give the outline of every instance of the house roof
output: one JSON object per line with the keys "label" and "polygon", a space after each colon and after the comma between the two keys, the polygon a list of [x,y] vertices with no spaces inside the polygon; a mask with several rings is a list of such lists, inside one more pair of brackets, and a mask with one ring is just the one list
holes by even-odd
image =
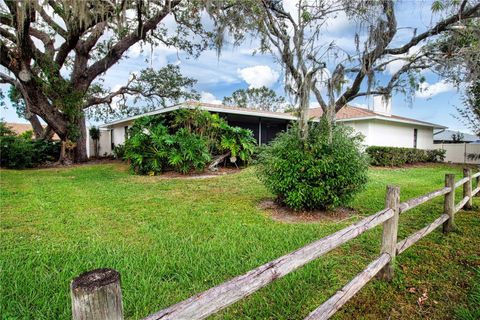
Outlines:
{"label": "house roof", "polygon": [[[27,131],[33,131],[31,124],[27,123],[8,123],[7,121],[6,126],[8,127],[17,135],[19,135]],[[60,140],[60,139],[57,134],[54,134],[52,138],[54,140]],[[47,126],[43,126],[44,128]]]}
{"label": "house roof", "polygon": [[474,135],[452,130],[441,130],[443,131],[434,132],[434,140],[439,141],[453,141],[452,135],[455,134],[462,133],[463,135],[463,142],[472,142],[479,141],[480,137]]}
{"label": "house roof", "polygon": [[27,131],[32,130],[32,126],[30,124],[26,123],[6,123],[6,126],[10,128],[16,135],[19,135]]}
{"label": "house roof", "polygon": [[[218,104],[214,104],[195,101],[188,101],[173,106],[156,110],[139,115],[134,116],[111,122],[100,126],[103,128],[114,126],[114,125],[131,121],[144,116],[166,113],[183,108],[199,108],[203,110],[214,112],[253,116],[276,119],[291,120],[295,120],[298,118],[291,113],[276,112],[235,107]],[[339,122],[344,122],[362,120],[376,119],[388,121],[418,125],[442,129],[446,128],[445,126],[394,115],[387,116],[367,109],[350,106],[346,106],[337,113],[336,117]],[[321,108],[311,108],[309,112],[310,117],[318,120],[321,116],[323,112]]]}
{"label": "house roof", "polygon": [[114,121],[100,126],[101,128],[110,127],[119,124],[129,122],[138,118],[151,115],[162,114],[184,108],[190,108],[192,109],[199,108],[203,110],[213,112],[234,114],[276,119],[292,120],[296,120],[297,117],[289,113],[276,112],[259,110],[244,108],[225,106],[227,105],[205,103],[196,101],[186,101],[186,102],[160,109],[155,110],[142,114]]}
{"label": "house roof", "polygon": [[[395,115],[388,115],[375,112],[374,111],[362,108],[350,106],[344,106],[336,115],[336,120],[344,122],[362,120],[376,119],[380,120],[396,122],[401,123],[405,123],[442,129],[446,129],[447,127],[440,125],[432,123],[409,118],[399,116]],[[315,117],[319,117],[323,114],[323,110],[320,108],[311,108],[309,114],[310,116]]]}

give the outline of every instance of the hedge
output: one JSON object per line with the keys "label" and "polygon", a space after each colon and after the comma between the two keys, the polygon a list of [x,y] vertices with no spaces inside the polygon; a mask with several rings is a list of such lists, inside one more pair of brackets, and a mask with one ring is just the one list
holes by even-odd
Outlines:
{"label": "hedge", "polygon": [[446,151],[436,149],[428,150],[409,148],[387,147],[375,146],[371,146],[366,149],[366,151],[370,157],[370,164],[376,166],[400,166],[406,164],[418,163],[439,162],[444,161]]}

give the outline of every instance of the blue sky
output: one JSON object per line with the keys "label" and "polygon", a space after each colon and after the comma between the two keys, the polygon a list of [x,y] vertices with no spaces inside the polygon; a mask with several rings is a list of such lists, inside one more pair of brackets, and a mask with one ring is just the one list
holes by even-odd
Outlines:
{"label": "blue sky", "polygon": [[[196,90],[201,92],[203,102],[219,103],[225,95],[229,95],[237,89],[265,85],[273,89],[279,94],[284,95],[283,84],[283,74],[281,66],[275,62],[271,55],[252,55],[252,51],[256,48],[256,40],[250,40],[238,47],[228,46],[224,48],[219,58],[214,50],[204,51],[197,60],[190,58],[173,48],[160,47],[152,49],[146,47],[143,53],[137,45],[129,51],[128,58],[123,60],[108,71],[105,76],[105,84],[113,88],[120,86],[126,82],[131,72],[138,71],[149,66],[160,68],[169,63],[179,64],[183,74],[198,80]],[[450,85],[444,82],[431,72],[425,72],[428,91],[417,93],[411,105],[403,95],[395,95],[392,102],[393,114],[444,125],[454,130],[469,131],[455,116],[457,113],[454,107],[461,105],[461,95]],[[399,27],[406,26],[417,27],[420,31],[440,17],[432,17],[430,10],[431,2],[411,1],[403,1],[398,4],[397,17]],[[339,16],[330,22],[325,38],[334,39],[337,43],[347,47],[353,46],[354,25],[345,16]],[[26,122],[16,116],[16,112],[10,107],[1,110],[1,118],[9,122]],[[373,100],[359,99],[352,104],[365,107]],[[407,29],[399,33],[398,42],[411,35],[411,32]],[[286,7],[295,2],[287,0]],[[388,72],[384,75],[380,75],[380,78],[388,76]],[[173,22],[167,21],[167,25]],[[150,62],[144,62],[150,58]],[[0,88],[5,89],[5,85]]]}

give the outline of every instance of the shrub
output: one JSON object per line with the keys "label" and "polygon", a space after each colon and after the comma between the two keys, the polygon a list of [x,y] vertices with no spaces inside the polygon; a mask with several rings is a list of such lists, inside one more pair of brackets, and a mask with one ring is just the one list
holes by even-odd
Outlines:
{"label": "shrub", "polygon": [[238,127],[232,127],[226,124],[221,126],[221,131],[220,136],[219,143],[217,147],[221,153],[230,152],[232,162],[236,162],[237,157],[245,163],[249,162],[256,149],[257,144],[255,139],[251,130],[245,129]]}
{"label": "shrub", "polygon": [[118,159],[123,160],[125,156],[125,145],[121,144],[119,144],[114,147],[113,151],[112,151],[115,158]]}
{"label": "shrub", "polygon": [[34,163],[32,158],[34,153],[33,149],[33,145],[27,140],[23,138],[11,135],[9,136],[0,136],[0,163],[2,167],[14,169],[19,169],[30,168],[34,166]]}
{"label": "shrub", "polygon": [[311,124],[307,140],[303,143],[299,138],[299,130],[296,125],[287,132],[279,134],[271,144],[260,151],[257,169],[259,177],[265,184],[267,188],[277,196],[277,200],[295,210],[308,209],[326,209],[348,204],[355,194],[363,188],[367,181],[368,160],[366,154],[361,151],[362,136],[353,134],[352,128],[339,125],[333,128],[332,143],[329,143],[324,129],[326,125],[323,121],[319,124]]}
{"label": "shrub", "polygon": [[167,127],[163,125],[163,119],[158,119],[158,117],[147,117],[136,120],[130,131],[130,136],[125,143],[125,154],[124,159],[129,160],[131,169],[138,174],[155,174],[163,172],[167,164],[168,146],[167,141],[171,139]]}
{"label": "shrub", "polygon": [[249,161],[255,149],[256,142],[250,130],[229,126],[225,120],[216,115],[206,111],[181,109],[173,113],[169,121],[163,116],[144,117],[137,119],[129,131],[130,138],[126,140],[124,159],[129,160],[131,168],[137,174],[158,174],[170,168],[178,172],[185,173],[194,170],[199,171],[204,170],[214,155],[230,152],[233,161],[237,157],[245,163]]}
{"label": "shrub", "polygon": [[445,160],[446,154],[446,150],[440,149],[432,149],[426,151],[427,155],[427,162],[442,162]]}
{"label": "shrub", "polygon": [[168,142],[171,148],[168,154],[168,162],[177,172],[186,173],[193,170],[202,171],[211,160],[211,156],[207,146],[207,140],[196,134],[188,132],[187,128],[182,128],[176,132],[176,134],[172,136],[172,140]]}
{"label": "shrub", "polygon": [[60,151],[60,147],[59,143],[46,140],[36,140],[26,139],[22,137],[11,135],[0,136],[0,165],[7,168],[18,169],[30,168],[35,167],[49,161],[56,161],[59,157]]}
{"label": "shrub", "polygon": [[406,164],[433,162],[443,161],[445,157],[445,150],[426,150],[410,148],[387,147],[377,146],[369,146],[366,150],[370,157],[370,161],[371,165],[380,166],[400,166]]}

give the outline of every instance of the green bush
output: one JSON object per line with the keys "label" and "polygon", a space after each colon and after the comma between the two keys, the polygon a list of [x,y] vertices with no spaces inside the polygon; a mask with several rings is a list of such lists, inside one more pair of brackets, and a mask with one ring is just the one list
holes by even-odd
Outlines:
{"label": "green bush", "polygon": [[172,136],[172,140],[168,142],[171,148],[168,154],[168,162],[177,172],[186,173],[193,170],[199,171],[203,171],[204,169],[211,160],[211,156],[207,146],[208,143],[206,139],[194,133],[189,132],[186,128],[181,128]]}
{"label": "green bush", "polygon": [[163,118],[159,117],[146,117],[136,120],[129,133],[129,137],[125,143],[125,154],[124,159],[130,161],[130,166],[133,171],[138,174],[155,174],[163,172],[166,168],[167,164],[167,157],[169,150],[167,141],[171,140],[167,127],[163,123]]}
{"label": "green bush", "polygon": [[446,154],[446,150],[438,149],[432,149],[426,151],[427,155],[427,162],[442,162],[445,160]]}
{"label": "green bush", "polygon": [[224,123],[220,128],[221,129],[219,142],[217,148],[221,153],[230,152],[231,160],[236,160],[237,157],[245,163],[248,163],[252,157],[256,149],[257,144],[251,130],[245,129],[238,127],[232,127]]}
{"label": "green bush", "polygon": [[30,168],[38,166],[48,161],[55,161],[59,158],[60,150],[60,146],[58,142],[53,142],[45,140],[37,140],[25,139],[25,138],[12,135],[0,136],[0,166],[5,168],[20,169]]}
{"label": "green bush", "polygon": [[360,135],[354,135],[351,128],[339,125],[333,128],[332,143],[329,144],[325,130],[326,125],[323,121],[319,124],[311,124],[307,140],[303,143],[299,138],[299,128],[295,126],[287,132],[279,134],[275,140],[268,146],[262,149],[259,155],[257,170],[260,178],[265,184],[268,189],[276,195],[278,201],[295,210],[310,209],[326,209],[348,204],[355,194],[363,189],[367,181],[368,159],[366,154],[362,152],[361,143],[363,139]]}
{"label": "green bush", "polygon": [[250,130],[229,126],[225,120],[216,115],[206,111],[181,109],[175,112],[167,119],[161,116],[144,117],[137,119],[129,131],[129,137],[126,141],[124,159],[129,160],[131,168],[136,174],[157,174],[169,169],[184,173],[195,170],[202,172],[215,155],[230,152],[232,157],[237,157],[245,163],[249,161],[255,149],[256,142]]}
{"label": "green bush", "polygon": [[123,160],[125,156],[125,145],[121,144],[114,146],[113,152],[112,150],[113,155],[116,159]]}
{"label": "green bush", "polygon": [[1,167],[16,169],[30,168],[34,166],[33,158],[33,145],[29,141],[19,137],[15,136],[0,136],[0,161]]}
{"label": "green bush", "polygon": [[410,148],[387,147],[377,146],[369,146],[366,150],[370,157],[370,164],[376,166],[400,166],[406,164],[433,162],[443,161],[445,157],[445,150],[426,150]]}

